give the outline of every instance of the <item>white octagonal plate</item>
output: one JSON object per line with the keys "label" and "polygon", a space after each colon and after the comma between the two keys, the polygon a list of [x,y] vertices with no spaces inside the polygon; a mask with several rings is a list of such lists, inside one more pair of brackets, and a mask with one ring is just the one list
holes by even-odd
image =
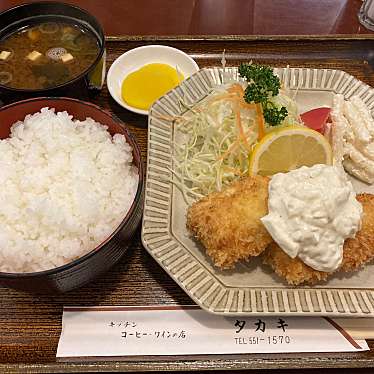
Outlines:
{"label": "white octagonal plate", "polygon": [[[358,272],[347,274],[336,273],[329,281],[313,287],[291,287],[285,283],[257,259],[237,265],[235,269],[222,271],[214,267],[199,244],[191,238],[186,229],[186,214],[187,206],[178,188],[172,182],[173,154],[172,143],[180,141],[180,134],[175,130],[173,121],[168,118],[182,113],[184,109],[179,105],[181,96],[190,105],[204,98],[214,85],[221,83],[223,75],[238,78],[237,68],[226,68],[224,74],[222,68],[207,68],[200,71],[164,96],[152,106],[149,116],[147,174],[142,232],[142,243],[154,258],[194,301],[209,312],[227,315],[269,315],[374,317],[374,264],[368,265]],[[374,89],[343,71],[327,69],[291,68],[279,68],[274,70],[285,86],[292,90],[297,90],[296,99],[300,112],[322,106],[332,106],[333,93],[341,93],[347,98],[358,94],[372,111],[374,107]],[[373,192],[365,185],[356,181],[354,185],[358,192]]]}

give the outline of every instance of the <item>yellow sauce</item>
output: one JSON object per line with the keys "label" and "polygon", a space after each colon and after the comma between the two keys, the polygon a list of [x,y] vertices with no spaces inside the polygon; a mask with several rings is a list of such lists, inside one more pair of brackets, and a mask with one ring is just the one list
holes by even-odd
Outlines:
{"label": "yellow sauce", "polygon": [[144,66],[138,70],[128,75],[123,81],[121,90],[122,98],[128,105],[139,109],[148,110],[153,103],[167,92],[175,87],[184,79],[183,75],[174,68],[166,64],[160,63],[153,63]]}

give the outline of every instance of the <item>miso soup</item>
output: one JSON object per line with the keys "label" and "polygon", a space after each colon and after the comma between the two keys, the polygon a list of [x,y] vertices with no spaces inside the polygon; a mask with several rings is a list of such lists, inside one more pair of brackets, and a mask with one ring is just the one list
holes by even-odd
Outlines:
{"label": "miso soup", "polygon": [[19,89],[44,89],[54,87],[66,83],[86,71],[95,61],[100,51],[98,40],[92,32],[74,24],[61,22],[45,22],[25,28],[7,36],[0,41],[0,84],[9,87]]}

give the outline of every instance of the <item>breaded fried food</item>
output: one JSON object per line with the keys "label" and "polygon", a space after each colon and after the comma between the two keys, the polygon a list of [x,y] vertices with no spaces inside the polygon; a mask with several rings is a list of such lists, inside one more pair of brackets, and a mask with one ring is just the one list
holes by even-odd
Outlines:
{"label": "breaded fried food", "polygon": [[[359,194],[356,198],[362,204],[363,208],[362,226],[360,230],[353,239],[347,239],[344,244],[343,251],[343,261],[338,271],[350,272],[356,270],[374,258],[374,195],[366,194]],[[276,274],[283,278],[291,285],[298,285],[304,283],[312,285],[318,282],[326,280],[332,273],[317,271],[305,264],[297,257],[293,259],[286,254],[276,243],[271,243],[263,255],[263,261],[272,267]]]}
{"label": "breaded fried food", "polygon": [[347,239],[344,244],[343,261],[340,270],[347,272],[356,270],[372,260],[374,257],[374,195],[365,193],[357,195],[357,200],[362,204],[363,208],[362,226],[353,239]]}
{"label": "breaded fried food", "polygon": [[260,176],[251,176],[232,183],[222,191],[212,193],[196,202],[187,211],[187,227],[192,233],[203,245],[215,265],[223,269],[232,268],[238,261],[247,260],[251,257],[260,255],[273,240],[259,219],[268,213],[267,205],[268,199],[268,186],[269,178]]}
{"label": "breaded fried food", "polygon": [[263,255],[263,263],[270,265],[276,274],[287,281],[290,285],[298,285],[304,283],[311,285],[327,279],[330,274],[326,272],[318,271],[310,267],[297,257],[293,258],[289,257],[274,241],[267,248]]}

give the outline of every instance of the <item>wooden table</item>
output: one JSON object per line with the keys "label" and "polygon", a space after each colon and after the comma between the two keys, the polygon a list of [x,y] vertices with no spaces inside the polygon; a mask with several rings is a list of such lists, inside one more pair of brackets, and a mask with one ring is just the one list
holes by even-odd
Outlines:
{"label": "wooden table", "polygon": [[[357,13],[362,3],[361,0],[215,0],[120,0],[113,1],[94,0],[59,0],[77,5],[87,10],[98,18],[104,28],[105,34],[113,36],[126,35],[237,35],[353,35],[371,33],[358,23]],[[25,2],[24,0],[1,0],[0,5],[0,11]],[[39,0],[28,0],[34,2]]]}
{"label": "wooden table", "polygon": [[[62,305],[123,305],[192,304],[191,300],[156,263],[141,245],[139,230],[124,258],[110,271],[92,283],[78,290],[61,295],[33,295],[5,288],[0,286],[0,370],[8,373],[20,371],[41,372],[83,371],[98,370],[104,371],[189,370],[214,370],[294,368],[350,368],[350,374],[353,368],[374,367],[374,351],[360,353],[290,354],[237,355],[127,358],[120,360],[97,362],[81,362],[57,363],[55,356],[61,325]],[[219,65],[223,48],[229,65],[236,65],[241,61],[255,60],[277,66],[297,66],[330,67],[344,70],[369,84],[374,85],[373,37],[369,36],[361,40],[353,39],[305,38],[284,38],[280,40],[269,40],[265,38],[234,37],[218,38],[157,38],[157,43],[170,45],[184,50],[196,59],[200,67]],[[147,145],[147,118],[133,114],[120,107],[109,96],[105,88],[93,101],[114,113],[127,125],[140,144],[145,162]],[[107,45],[108,59],[108,66],[122,53],[131,48],[155,42],[155,37],[141,38],[128,37],[126,38],[109,38]],[[374,350],[374,341],[369,341],[369,346]]]}

